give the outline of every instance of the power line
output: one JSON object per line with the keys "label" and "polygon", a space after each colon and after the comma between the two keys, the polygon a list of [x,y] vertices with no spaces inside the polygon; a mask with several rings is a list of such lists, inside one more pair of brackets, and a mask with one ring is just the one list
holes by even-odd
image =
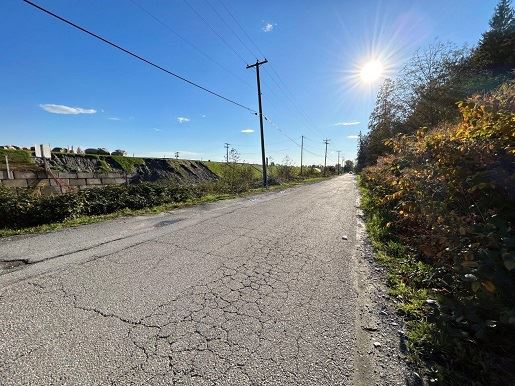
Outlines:
{"label": "power line", "polygon": [[210,2],[209,0],[205,0],[205,1],[214,12],[217,16],[222,22],[229,30],[249,52],[253,57],[257,59],[257,55],[254,54],[240,37],[231,27],[225,20],[217,10]]}
{"label": "power line", "polygon": [[[314,125],[312,121],[307,115],[297,104],[294,99],[293,95],[284,82],[275,68],[271,62],[270,64],[270,68],[277,78],[283,85],[282,87],[269,72],[265,68],[265,73],[267,73],[270,78],[283,93],[286,98],[304,119],[308,125],[306,127],[318,136],[319,134]],[[235,23],[258,52],[260,56],[264,57],[265,56],[259,48],[259,47],[252,38],[246,31],[241,24],[234,15],[224,3],[222,0],[217,0],[225,10],[228,13]],[[239,37],[227,24],[215,9],[212,9],[217,13],[224,23],[242,43],[245,47],[253,56],[257,57],[257,55],[245,45]],[[211,4],[206,0],[211,7],[213,8]]]}
{"label": "power line", "polygon": [[[218,0],[218,1],[222,6],[225,10],[231,17],[236,24],[247,38],[256,49],[259,54],[259,56],[265,57],[265,56],[254,41],[248,34],[232,13],[226,6],[222,0]],[[252,53],[253,56],[256,56],[253,52]]]}
{"label": "power line", "polygon": [[257,113],[254,110],[248,107],[209,89],[198,84],[159,65],[152,62],[137,54],[114,43],[106,39],[101,36],[86,29],[54,13],[28,0],[22,0],[22,1],[59,20],[91,36],[121,51],[174,77],[183,81],[208,93],[253,113]]}
{"label": "power line", "polygon": [[297,111],[307,124],[305,127],[307,128],[314,134],[320,138],[318,131],[314,127],[311,121],[303,110],[297,104],[292,96],[289,96],[293,94],[287,90],[285,83],[282,80],[280,76],[273,66],[270,67],[279,81],[284,85],[284,87],[280,84],[276,80],[271,74],[270,72],[266,71],[265,72],[272,81],[283,94],[285,98]]}
{"label": "power line", "polygon": [[[289,140],[291,142],[301,149],[302,145],[299,144],[299,143],[287,134],[268,116],[264,116],[265,120],[273,127]],[[318,157],[322,157],[322,155],[314,152],[308,149],[304,146],[304,151]],[[306,139],[305,135],[303,139]]]}
{"label": "power line", "polygon": [[225,71],[230,74],[241,82],[245,84],[249,87],[253,86],[249,83],[212,57],[193,43],[179,33],[167,23],[160,19],[145,8],[134,0],[128,0],[162,26],[167,29],[177,37],[207,59]]}
{"label": "power line", "polygon": [[247,61],[229,44],[209,23],[188,1],[189,0],[183,0],[188,6],[209,28],[214,34],[218,36],[223,43],[245,64],[247,64]]}

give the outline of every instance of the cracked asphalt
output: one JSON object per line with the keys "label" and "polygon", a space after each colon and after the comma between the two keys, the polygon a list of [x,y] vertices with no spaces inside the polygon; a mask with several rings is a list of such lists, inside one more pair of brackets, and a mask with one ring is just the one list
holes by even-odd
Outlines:
{"label": "cracked asphalt", "polygon": [[[366,264],[359,258],[362,246],[356,208],[357,192],[353,176],[346,175],[319,183],[286,190],[178,210],[159,215],[119,219],[41,235],[16,237],[0,241],[0,385],[273,385],[404,384],[403,368],[387,358],[381,377],[373,368],[376,360],[371,338],[363,334],[363,310],[373,309],[358,279]],[[398,337],[385,336],[382,348],[388,355],[397,356]]]}

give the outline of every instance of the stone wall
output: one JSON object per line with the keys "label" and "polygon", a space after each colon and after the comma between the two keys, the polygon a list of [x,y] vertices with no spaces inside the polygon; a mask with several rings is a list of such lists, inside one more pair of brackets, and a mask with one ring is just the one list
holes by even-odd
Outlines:
{"label": "stone wall", "polygon": [[107,173],[79,172],[74,173],[66,172],[58,172],[48,173],[44,171],[33,172],[29,171],[12,171],[9,179],[6,171],[0,171],[0,185],[11,188],[20,189],[31,189],[36,191],[43,195],[59,194],[63,193],[100,187],[109,185],[129,183],[134,176],[133,174],[119,173],[115,173],[111,172]]}

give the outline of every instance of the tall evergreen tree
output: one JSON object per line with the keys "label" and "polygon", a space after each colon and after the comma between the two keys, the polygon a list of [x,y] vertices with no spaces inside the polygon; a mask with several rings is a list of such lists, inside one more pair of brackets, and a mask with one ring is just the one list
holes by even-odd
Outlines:
{"label": "tall evergreen tree", "polygon": [[510,0],[500,0],[490,21],[490,30],[484,33],[478,46],[474,53],[472,60],[479,68],[489,71],[500,80],[493,83],[491,87],[496,87],[508,78],[515,67],[515,11],[512,6]]}
{"label": "tall evergreen tree", "polygon": [[515,23],[514,22],[515,18],[515,14],[514,10],[511,5],[511,0],[501,0],[496,7],[493,15],[489,23],[492,31],[501,32],[507,32],[515,27]]}

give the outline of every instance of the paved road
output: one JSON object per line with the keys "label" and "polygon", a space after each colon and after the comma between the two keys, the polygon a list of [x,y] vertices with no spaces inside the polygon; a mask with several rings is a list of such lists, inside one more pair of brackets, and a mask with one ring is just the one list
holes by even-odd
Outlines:
{"label": "paved road", "polygon": [[356,268],[357,261],[356,188],[352,176],[344,176],[317,184],[170,212],[162,215],[120,219],[42,235],[0,240],[0,369],[0,385],[193,384],[197,385],[296,384],[316,385],[365,384],[371,381],[359,366],[359,299]]}

